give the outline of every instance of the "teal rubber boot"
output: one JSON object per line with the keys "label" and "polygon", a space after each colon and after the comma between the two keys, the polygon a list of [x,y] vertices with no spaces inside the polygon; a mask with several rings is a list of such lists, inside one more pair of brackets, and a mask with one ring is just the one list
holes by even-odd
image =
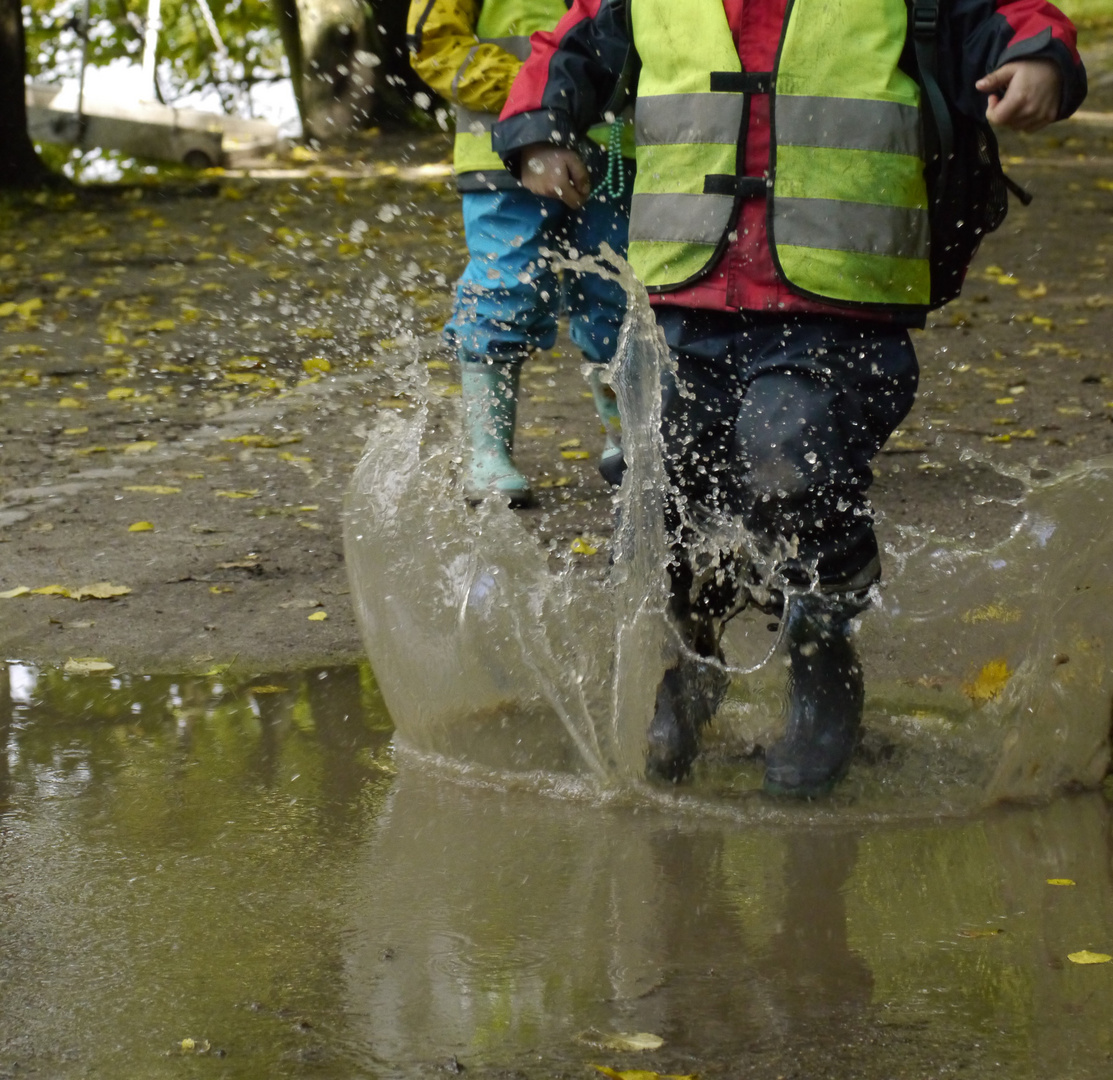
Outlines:
{"label": "teal rubber boot", "polygon": [[465,430],[468,446],[465,494],[470,501],[481,501],[491,495],[506,499],[511,507],[523,507],[532,504],[533,495],[529,482],[514,465],[512,456],[521,363],[500,364],[461,360],[461,390],[465,413]]}
{"label": "teal rubber boot", "polygon": [[621,421],[614,392],[611,388],[603,383],[599,366],[593,365],[586,376],[597,412],[605,432],[605,444],[599,462],[598,468],[605,481],[613,486],[619,486],[626,466],[621,441]]}

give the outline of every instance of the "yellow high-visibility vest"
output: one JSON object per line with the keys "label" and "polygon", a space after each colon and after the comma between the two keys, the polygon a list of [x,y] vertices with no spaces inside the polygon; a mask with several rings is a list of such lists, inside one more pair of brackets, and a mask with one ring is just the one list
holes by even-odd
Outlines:
{"label": "yellow high-visibility vest", "polygon": [[[778,272],[797,293],[845,304],[924,306],[930,301],[929,224],[919,85],[898,67],[908,30],[906,0],[833,4],[826,0],[790,0],[775,70],[767,73],[744,73],[721,0],[629,0],[633,39],[642,63],[635,114],[637,168],[630,226],[629,261],[651,292],[668,292],[698,281],[712,268],[730,241],[742,198],[766,198],[769,246]],[[767,178],[740,177],[751,93],[771,94],[771,162]]]}

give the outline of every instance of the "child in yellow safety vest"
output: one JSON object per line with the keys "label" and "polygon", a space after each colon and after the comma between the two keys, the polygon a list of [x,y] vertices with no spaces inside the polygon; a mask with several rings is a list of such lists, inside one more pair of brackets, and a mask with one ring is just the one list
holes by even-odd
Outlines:
{"label": "child in yellow safety vest", "polygon": [[[674,537],[671,611],[681,641],[661,683],[648,733],[647,773],[674,782],[687,776],[698,753],[700,729],[709,721],[726,687],[719,642],[724,621],[748,602],[783,615],[790,665],[790,701],[786,734],[766,751],[764,786],[768,793],[811,798],[830,789],[847,771],[860,727],[865,689],[849,626],[881,574],[868,497],[872,458],[913,404],[919,370],[906,329],[959,288],[966,264],[946,266],[951,237],[965,228],[976,238],[999,224],[1004,180],[985,166],[997,153],[987,122],[1032,132],[1073,112],[1087,93],[1072,23],[1046,0],[637,0],[575,0],[553,33],[538,35],[494,133],[495,149],[532,192],[580,207],[592,188],[575,140],[600,107],[615,108],[636,89],[637,172],[631,211],[629,260],[649,291],[678,370],[663,389],[663,433],[672,490],[663,494]],[[702,525],[740,519],[750,545],[705,567],[695,552]],[[956,213],[938,194],[958,171],[961,147],[970,147],[971,175],[990,179],[982,201]]]}

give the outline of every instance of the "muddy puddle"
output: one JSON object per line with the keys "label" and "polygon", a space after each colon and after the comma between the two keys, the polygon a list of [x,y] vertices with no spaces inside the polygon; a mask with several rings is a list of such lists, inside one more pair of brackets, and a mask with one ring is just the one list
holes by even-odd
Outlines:
{"label": "muddy puddle", "polygon": [[[665,807],[580,793],[544,796],[531,785],[450,771],[396,742],[369,671],[338,668],[240,678],[72,676],[10,662],[0,686],[0,1077],[415,1077],[462,1071],[481,1076],[590,1077],[590,1065],[709,1076],[1107,1078],[1113,1065],[1113,964],[1077,965],[1073,952],[1113,952],[1111,808],[1100,793],[1064,798],[1040,808],[1001,808],[961,817],[872,822],[862,816],[821,820],[806,806],[775,824],[716,818],[683,801]],[[663,1040],[657,1049],[627,1050],[621,1037],[643,1034]]]}

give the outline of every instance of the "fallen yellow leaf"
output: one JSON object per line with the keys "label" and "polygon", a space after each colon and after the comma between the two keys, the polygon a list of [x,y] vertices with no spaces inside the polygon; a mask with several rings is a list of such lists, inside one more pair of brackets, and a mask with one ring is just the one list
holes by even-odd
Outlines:
{"label": "fallen yellow leaf", "polygon": [[302,438],[300,435],[270,436],[259,434],[245,434],[226,438],[221,441],[240,444],[249,447],[271,448],[300,442]]}
{"label": "fallen yellow leaf", "polygon": [[68,598],[72,596],[71,590],[63,586],[55,584],[44,586],[31,589],[32,594],[39,595],[56,595]]}
{"label": "fallen yellow leaf", "polygon": [[1047,884],[1055,886],[1074,886],[1077,884],[1074,880],[1067,878],[1050,878],[1045,880],[1047,880]]}
{"label": "fallen yellow leaf", "polygon": [[65,674],[79,674],[84,675],[114,671],[115,665],[102,658],[70,658],[64,663],[63,670]]}
{"label": "fallen yellow leaf", "polygon": [[258,497],[260,493],[258,489],[249,489],[245,490],[219,490],[214,493],[216,497],[223,497],[233,499],[248,499]]}
{"label": "fallen yellow leaf", "polygon": [[598,548],[594,546],[583,537],[578,537],[570,544],[570,549],[573,553],[588,556],[597,554]]}
{"label": "fallen yellow leaf", "polygon": [[0,599],[10,599],[25,595],[31,592],[30,588],[25,586],[19,586],[12,589],[0,593]]}
{"label": "fallen yellow leaf", "polygon": [[591,455],[589,451],[585,450],[565,450],[561,451],[561,458],[568,460],[584,460],[589,459]]}
{"label": "fallen yellow leaf", "polygon": [[327,620],[328,616],[327,612],[323,611],[318,611],[311,614],[307,617],[309,621],[323,621]]}
{"label": "fallen yellow leaf", "polygon": [[1068,959],[1075,964],[1086,965],[1107,963],[1113,960],[1113,956],[1107,954],[1094,952],[1087,950],[1083,950],[1068,954]]}
{"label": "fallen yellow leaf", "polygon": [[968,624],[976,624],[986,622],[1012,623],[1021,620],[1021,612],[1017,609],[1013,609],[1002,603],[992,603],[982,607],[965,612],[961,615],[961,622]]}
{"label": "fallen yellow leaf", "polygon": [[601,1045],[608,1049],[631,1052],[650,1051],[658,1049],[664,1045],[664,1039],[657,1035],[645,1032],[633,1033],[619,1033],[605,1034],[601,1038]]}
{"label": "fallen yellow leaf", "polygon": [[974,703],[979,705],[995,699],[1000,696],[1012,673],[1004,658],[987,662],[973,681],[962,685],[962,690]]}
{"label": "fallen yellow leaf", "polygon": [[605,1066],[601,1066],[593,1063],[592,1067],[613,1080],[698,1080],[695,1074],[682,1075],[672,1074],[661,1074],[646,1070],[615,1070]]}
{"label": "fallen yellow leaf", "polygon": [[92,599],[113,599],[130,594],[133,590],[129,587],[114,585],[109,582],[98,582],[76,589],[69,593],[70,597],[75,600]]}
{"label": "fallen yellow leaf", "polygon": [[154,527],[152,523],[148,521],[137,521],[128,526],[128,531],[135,533],[153,531]]}
{"label": "fallen yellow leaf", "polygon": [[136,396],[136,392],[133,387],[121,386],[119,387],[114,387],[107,392],[105,396],[110,400],[122,400]]}
{"label": "fallen yellow leaf", "polygon": [[136,455],[150,452],[158,445],[157,441],[151,440],[143,440],[128,444],[123,447],[123,453],[127,455]]}

